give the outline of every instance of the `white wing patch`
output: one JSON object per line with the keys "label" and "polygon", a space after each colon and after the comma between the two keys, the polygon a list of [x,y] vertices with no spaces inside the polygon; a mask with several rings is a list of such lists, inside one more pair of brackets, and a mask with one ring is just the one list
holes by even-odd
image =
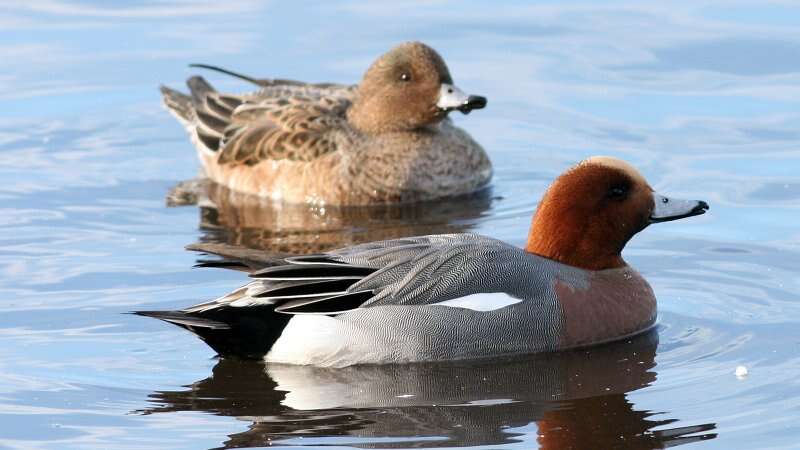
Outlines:
{"label": "white wing patch", "polygon": [[515,304],[521,302],[522,300],[511,296],[506,293],[478,293],[433,304],[436,305],[463,308],[481,312],[491,311]]}

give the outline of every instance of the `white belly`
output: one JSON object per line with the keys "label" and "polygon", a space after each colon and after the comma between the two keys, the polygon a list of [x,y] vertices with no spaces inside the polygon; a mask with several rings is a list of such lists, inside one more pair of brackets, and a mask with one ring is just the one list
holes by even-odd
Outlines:
{"label": "white belly", "polygon": [[279,338],[265,357],[265,361],[279,363],[305,365],[313,365],[325,367],[341,367],[356,364],[372,363],[377,364],[396,362],[392,355],[385,355],[385,346],[375,340],[360,329],[335,317],[320,315],[296,315],[288,323]]}
{"label": "white belly", "polygon": [[[444,317],[441,312],[449,311],[474,318],[514,305],[523,301],[503,293],[480,293],[425,306],[378,306],[359,309],[337,317],[318,315],[296,315],[288,323],[279,338],[265,357],[265,362],[330,367],[340,367],[357,364],[384,364],[428,360],[431,347],[450,347],[455,348],[468,343],[453,338],[454,334],[450,333],[438,339],[437,333],[454,325],[453,321]],[[478,334],[468,322],[464,322],[467,334],[473,337]],[[476,348],[477,356],[487,356]],[[448,325],[440,328],[436,323]]]}

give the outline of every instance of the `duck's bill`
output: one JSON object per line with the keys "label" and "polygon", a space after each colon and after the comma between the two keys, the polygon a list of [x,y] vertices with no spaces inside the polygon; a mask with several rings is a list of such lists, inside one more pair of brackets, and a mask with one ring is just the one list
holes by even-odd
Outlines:
{"label": "duck's bill", "polygon": [[653,198],[655,205],[654,209],[650,217],[650,223],[666,222],[703,214],[709,209],[709,205],[705,201],[699,200],[687,200],[670,198],[654,193]]}
{"label": "duck's bill", "polygon": [[440,90],[440,95],[436,106],[442,111],[447,112],[457,110],[465,114],[467,114],[474,109],[481,109],[485,107],[487,103],[487,99],[483,96],[469,95],[465,93],[455,86],[447,83],[442,83]]}

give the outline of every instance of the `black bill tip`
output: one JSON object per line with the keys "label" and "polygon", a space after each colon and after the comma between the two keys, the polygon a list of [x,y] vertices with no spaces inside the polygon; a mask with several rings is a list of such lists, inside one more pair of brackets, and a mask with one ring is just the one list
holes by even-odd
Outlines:
{"label": "black bill tip", "polygon": [[456,109],[462,113],[467,114],[475,109],[481,109],[487,106],[487,98],[482,96],[470,95],[464,103]]}
{"label": "black bill tip", "polygon": [[691,211],[692,215],[699,215],[703,214],[708,211],[710,207],[707,202],[700,200],[702,201],[698,201],[698,205],[694,207]]}
{"label": "black bill tip", "polygon": [[651,216],[650,219],[650,223],[659,223],[672,221],[695,216],[701,215],[707,212],[710,208],[707,202],[701,200],[693,201],[693,203],[697,203],[692,208],[679,213],[655,217]]}

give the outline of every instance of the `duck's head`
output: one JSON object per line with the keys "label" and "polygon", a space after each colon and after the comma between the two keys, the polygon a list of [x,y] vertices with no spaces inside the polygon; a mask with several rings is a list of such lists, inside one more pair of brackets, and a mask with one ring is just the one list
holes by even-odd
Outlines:
{"label": "duck's head", "polygon": [[624,266],[621,251],[631,238],[650,224],[670,221],[705,213],[710,208],[705,201],[672,199],[655,193],[641,174],[632,166],[624,161],[612,157],[596,156],[583,161],[557,178],[547,190],[534,216],[526,247],[527,251],[573,266],[594,270],[599,270]]}
{"label": "duck's head", "polygon": [[472,110],[485,107],[487,101],[485,97],[466,94],[454,85],[451,75],[443,59],[434,49],[420,42],[408,42],[396,46],[376,60],[367,71],[359,84],[357,97],[348,114],[349,120],[361,131],[371,133],[411,130],[434,124],[442,120],[450,111],[457,110],[465,114]]}

